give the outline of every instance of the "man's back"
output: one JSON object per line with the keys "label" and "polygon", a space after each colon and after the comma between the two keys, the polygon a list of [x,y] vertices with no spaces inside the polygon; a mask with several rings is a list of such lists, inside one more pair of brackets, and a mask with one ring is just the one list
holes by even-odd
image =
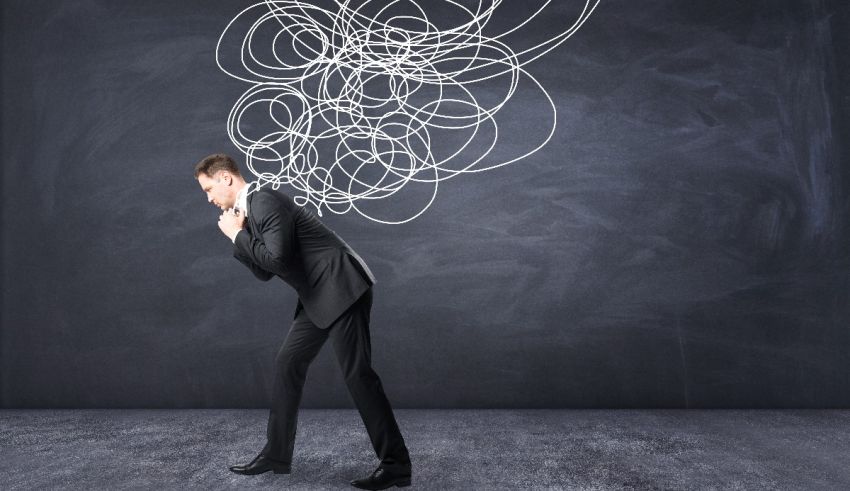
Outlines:
{"label": "man's back", "polygon": [[234,245],[237,253],[241,253],[261,268],[280,277],[296,290],[300,301],[312,321],[319,327],[326,327],[374,283],[375,279],[365,262],[334,232],[323,224],[309,209],[299,206],[286,194],[267,188],[263,188],[249,195],[248,234],[238,234]]}

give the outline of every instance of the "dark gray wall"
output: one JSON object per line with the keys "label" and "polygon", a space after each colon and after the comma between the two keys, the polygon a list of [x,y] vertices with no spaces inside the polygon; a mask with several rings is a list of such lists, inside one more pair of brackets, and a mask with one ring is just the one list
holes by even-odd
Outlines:
{"label": "dark gray wall", "polygon": [[[850,402],[850,226],[848,142],[848,7],[823,1],[606,1],[573,39],[530,67],[558,104],[558,129],[553,142],[529,159],[500,169],[443,182],[435,205],[415,222],[383,227],[352,214],[324,220],[367,259],[377,276],[372,329],[373,362],[395,407],[846,407]],[[2,325],[0,331],[0,404],[4,407],[266,407],[273,358],[287,332],[296,298],[284,282],[260,283],[231,256],[231,245],[216,227],[217,210],[207,203],[191,174],[192,164],[213,150],[238,154],[227,138],[225,122],[230,107],[247,86],[217,70],[213,55],[219,32],[246,2],[17,1],[3,2],[2,109]],[[327,346],[310,369],[302,407],[352,407],[331,351]],[[565,16],[552,15],[538,30],[562,28]]]}

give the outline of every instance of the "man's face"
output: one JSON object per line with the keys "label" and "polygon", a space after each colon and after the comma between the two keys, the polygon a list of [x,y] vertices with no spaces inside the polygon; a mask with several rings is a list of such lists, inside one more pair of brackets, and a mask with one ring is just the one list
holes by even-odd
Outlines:
{"label": "man's face", "polygon": [[197,177],[202,190],[206,193],[208,201],[223,210],[229,209],[235,207],[236,197],[234,190],[232,175],[226,171],[219,171],[215,176],[211,178],[202,173]]}

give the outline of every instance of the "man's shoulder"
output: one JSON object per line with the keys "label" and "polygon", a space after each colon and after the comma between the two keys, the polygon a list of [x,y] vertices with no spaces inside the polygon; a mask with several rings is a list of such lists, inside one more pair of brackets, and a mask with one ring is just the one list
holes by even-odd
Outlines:
{"label": "man's shoulder", "polygon": [[269,185],[255,191],[251,204],[254,209],[266,211],[281,209],[289,213],[295,213],[298,207],[292,198],[281,191],[272,189]]}
{"label": "man's shoulder", "polygon": [[254,200],[272,203],[278,202],[285,203],[294,203],[291,197],[290,197],[282,191],[273,189],[272,187],[267,185],[254,191]]}

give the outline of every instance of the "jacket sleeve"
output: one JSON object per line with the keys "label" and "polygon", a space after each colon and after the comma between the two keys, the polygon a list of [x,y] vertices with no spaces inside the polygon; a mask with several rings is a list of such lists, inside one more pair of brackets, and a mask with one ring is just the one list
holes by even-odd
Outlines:
{"label": "jacket sleeve", "polygon": [[294,223],[291,215],[273,195],[259,191],[252,201],[252,213],[256,218],[259,229],[258,237],[252,235],[246,231],[241,231],[236,235],[234,246],[236,252],[240,253],[256,266],[269,273],[286,275],[286,261],[291,255],[294,242]]}
{"label": "jacket sleeve", "polygon": [[272,273],[264,270],[256,265],[246,256],[241,253],[234,245],[234,257],[238,260],[243,264],[248,267],[257,278],[263,281],[269,281],[275,275]]}

